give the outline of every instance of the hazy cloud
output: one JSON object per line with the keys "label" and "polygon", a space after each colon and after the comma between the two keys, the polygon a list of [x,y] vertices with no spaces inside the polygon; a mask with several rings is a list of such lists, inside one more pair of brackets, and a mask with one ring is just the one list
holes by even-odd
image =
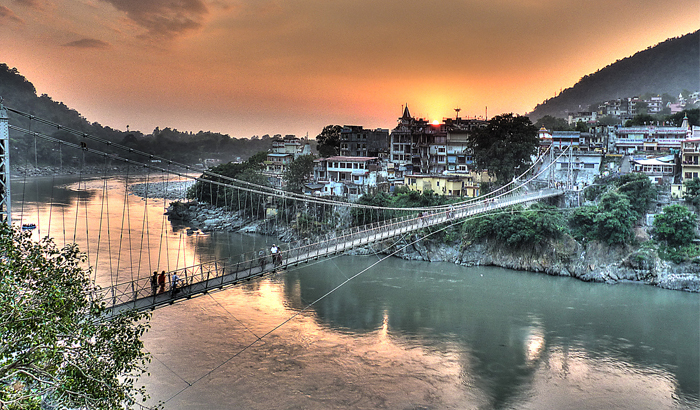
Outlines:
{"label": "hazy cloud", "polygon": [[36,0],[13,0],[13,2],[19,5],[31,8],[38,9],[42,9],[42,5],[40,1]]}
{"label": "hazy cloud", "polygon": [[21,24],[24,24],[24,21],[17,16],[16,16],[14,12],[8,8],[4,6],[0,5],[0,24],[5,21],[13,22]]}
{"label": "hazy cloud", "polygon": [[113,5],[116,9],[125,13],[127,17],[147,30],[149,36],[171,38],[191,30],[199,29],[208,10],[202,0],[103,0]]}
{"label": "hazy cloud", "polygon": [[95,39],[86,38],[63,44],[64,47],[87,48],[93,48],[102,49],[109,48],[110,44],[106,42]]}

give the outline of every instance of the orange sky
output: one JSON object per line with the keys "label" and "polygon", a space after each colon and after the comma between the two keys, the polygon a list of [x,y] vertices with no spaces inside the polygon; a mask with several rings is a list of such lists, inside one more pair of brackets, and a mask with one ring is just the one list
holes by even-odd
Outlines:
{"label": "orange sky", "polygon": [[666,39],[700,29],[700,2],[694,0],[663,2],[656,0],[445,0],[439,1],[345,0],[0,0],[1,61],[16,68],[42,92],[78,111],[88,119],[120,130],[129,126],[149,134],[156,126],[189,131],[210,130],[238,137],[279,133],[315,136],[327,124],[350,124],[393,129],[405,102],[414,114],[431,120],[454,115],[453,109],[460,106],[462,117],[484,116],[486,105],[490,116],[506,112],[525,113],[586,75]]}

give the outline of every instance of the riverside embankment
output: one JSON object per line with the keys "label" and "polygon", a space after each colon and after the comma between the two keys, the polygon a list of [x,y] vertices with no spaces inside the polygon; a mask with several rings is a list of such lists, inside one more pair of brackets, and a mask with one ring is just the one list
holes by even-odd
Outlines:
{"label": "riverside embankment", "polygon": [[[657,286],[665,289],[700,292],[700,258],[679,264],[660,259],[653,249],[628,246],[611,247],[596,241],[582,245],[568,235],[559,240],[534,245],[527,249],[512,249],[493,241],[447,243],[429,238],[410,245],[411,239],[396,243],[392,241],[369,249],[356,249],[349,253],[356,255],[373,254],[379,248],[385,249],[385,254],[400,250],[395,256],[408,260],[439,262],[450,262],[464,266],[495,266],[518,270],[544,273],[549,275],[571,277],[584,281],[609,283],[632,282]],[[286,235],[281,231],[270,232],[263,224],[243,218],[237,213],[206,205],[190,203],[181,205],[169,211],[171,217],[202,231],[242,231],[276,235],[283,239]]]}

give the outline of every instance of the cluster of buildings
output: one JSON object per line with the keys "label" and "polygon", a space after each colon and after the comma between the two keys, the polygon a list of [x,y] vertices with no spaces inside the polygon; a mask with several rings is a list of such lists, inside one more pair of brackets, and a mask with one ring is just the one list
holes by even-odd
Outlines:
{"label": "cluster of buildings", "polygon": [[[344,126],[340,133],[339,155],[314,160],[313,181],[305,185],[305,194],[317,196],[334,196],[355,200],[364,194],[379,191],[390,192],[400,185],[419,192],[431,191],[439,195],[454,197],[474,197],[480,195],[481,184],[495,181],[487,172],[477,172],[473,166],[472,152],[468,142],[470,134],[488,125],[486,120],[460,118],[458,108],[456,118],[446,118],[440,123],[412,117],[406,105],[394,129],[365,129],[361,126]],[[542,172],[539,179],[551,179],[575,189],[591,183],[601,172],[644,172],[656,183],[669,183],[674,185],[675,195],[681,195],[683,180],[700,176],[700,127],[691,127],[686,116],[681,127],[653,125],[628,127],[595,125],[590,127],[588,132],[539,130],[540,154],[551,147],[558,153],[571,146],[571,154],[556,157],[552,173]],[[309,139],[288,135],[274,140],[271,152],[267,156],[265,174],[272,185],[281,188],[285,186],[284,173],[290,163],[299,156],[312,154]],[[611,157],[625,157],[625,166],[619,166],[620,161],[611,162],[604,159]],[[539,169],[549,165],[546,159]]]}
{"label": "cluster of buildings", "polygon": [[661,96],[656,96],[644,99],[637,96],[624,98],[619,98],[600,103],[595,111],[585,111],[569,113],[567,118],[569,125],[574,125],[579,122],[592,125],[601,117],[607,116],[619,119],[621,123],[643,113],[654,115],[663,113],[674,114],[681,112],[689,106],[695,106],[700,104],[700,90],[689,94],[686,98],[681,92],[675,101],[664,101]]}
{"label": "cluster of buildings", "polygon": [[[682,196],[683,181],[700,176],[700,127],[690,125],[686,115],[680,127],[650,125],[629,127],[613,126],[603,126],[591,127],[590,132],[560,131],[550,131],[543,128],[539,130],[540,152],[544,152],[548,147],[553,146],[555,153],[569,147],[573,148],[570,155],[558,157],[554,169],[554,179],[573,188],[592,183],[596,176],[605,172],[641,172],[647,175],[653,183],[671,185],[671,194],[678,198]],[[604,161],[611,157],[623,158],[623,161]],[[541,179],[549,178],[549,174],[544,174]],[[546,160],[542,167],[549,164]],[[602,165],[607,162],[607,168]]]}
{"label": "cluster of buildings", "polygon": [[[344,126],[340,133],[339,156],[315,159],[313,181],[306,185],[305,193],[318,196],[337,196],[355,200],[365,193],[380,191],[390,192],[397,186],[406,186],[421,193],[430,190],[438,194],[455,197],[478,196],[481,184],[493,180],[484,172],[475,172],[472,168],[473,159],[467,141],[470,133],[488,124],[485,120],[459,118],[459,108],[455,118],[445,118],[441,123],[431,122],[421,118],[414,118],[406,105],[396,127],[392,130],[384,129],[365,129],[361,126]],[[295,158],[311,153],[309,140],[288,135],[273,142],[273,147],[267,158],[265,174],[272,185],[280,188],[284,187],[283,175],[286,168]]]}

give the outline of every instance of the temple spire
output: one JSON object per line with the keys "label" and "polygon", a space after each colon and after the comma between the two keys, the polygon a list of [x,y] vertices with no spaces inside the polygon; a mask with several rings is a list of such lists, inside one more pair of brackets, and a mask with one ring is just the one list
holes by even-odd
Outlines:
{"label": "temple spire", "polygon": [[404,107],[402,118],[403,119],[410,119],[412,118],[409,111],[407,103],[406,104]]}

